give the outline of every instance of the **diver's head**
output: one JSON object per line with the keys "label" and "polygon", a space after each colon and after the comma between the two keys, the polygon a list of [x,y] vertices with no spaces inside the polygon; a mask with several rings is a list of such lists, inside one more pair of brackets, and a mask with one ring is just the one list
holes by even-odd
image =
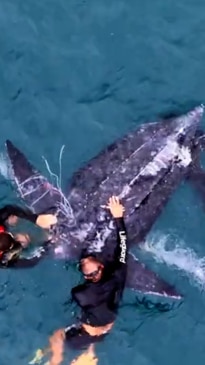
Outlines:
{"label": "diver's head", "polygon": [[0,235],[0,253],[2,253],[2,254],[10,250],[14,247],[15,243],[15,241],[11,234],[6,232],[1,232]]}
{"label": "diver's head", "polygon": [[93,282],[97,282],[101,279],[104,267],[103,264],[98,261],[97,258],[90,256],[87,257],[80,260],[80,269],[86,280],[92,281]]}

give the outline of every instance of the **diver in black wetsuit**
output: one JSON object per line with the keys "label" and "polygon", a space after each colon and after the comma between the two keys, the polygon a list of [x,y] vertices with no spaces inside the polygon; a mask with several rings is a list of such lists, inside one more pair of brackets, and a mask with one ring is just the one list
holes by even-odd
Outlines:
{"label": "diver in black wetsuit", "polygon": [[[102,339],[112,328],[116,317],[119,305],[125,286],[127,270],[127,236],[123,216],[124,208],[117,197],[111,197],[107,207],[110,211],[115,221],[117,230],[117,242],[115,259],[111,266],[107,267],[98,260],[92,254],[82,258],[80,262],[80,267],[85,279],[84,283],[73,288],[71,292],[72,298],[78,305],[81,309],[81,316],[80,323],[76,324],[65,329],[56,331],[50,339],[51,348],[49,349],[52,353],[52,358],[50,364],[60,365],[63,357],[63,344],[65,340],[72,348],[82,348]],[[48,349],[41,353],[43,357],[46,352],[47,354]]]}
{"label": "diver in black wetsuit", "polygon": [[[58,221],[55,216],[50,214],[42,214],[38,215],[34,214],[28,209],[23,209],[17,206],[7,205],[0,209],[0,267],[3,268],[9,267],[10,268],[23,268],[32,267],[36,265],[39,261],[41,257],[39,255],[30,259],[20,258],[20,255],[23,249],[28,245],[29,241],[28,235],[18,234],[14,237],[8,230],[7,225],[16,223],[18,218],[22,218],[30,221],[42,228],[47,229]],[[42,254],[46,251],[42,250]]]}

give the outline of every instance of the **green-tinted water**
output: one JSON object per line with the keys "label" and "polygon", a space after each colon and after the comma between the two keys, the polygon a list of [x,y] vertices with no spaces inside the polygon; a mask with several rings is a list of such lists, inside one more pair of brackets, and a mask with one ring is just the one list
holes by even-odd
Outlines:
{"label": "green-tinted water", "polygon": [[[40,156],[45,155],[49,160],[53,169],[57,171],[60,146],[66,145],[63,163],[63,179],[65,186],[68,177],[85,161],[96,154],[103,147],[124,133],[159,114],[176,110],[182,112],[205,100],[204,66],[205,48],[205,25],[204,21],[205,3],[201,0],[162,1],[106,0],[57,0],[1,0],[0,7],[0,111],[1,128],[0,141],[2,148],[6,137],[15,142],[42,171],[46,171]],[[176,285],[179,291],[186,295],[182,307],[167,313],[157,313],[132,306],[123,306],[115,328],[106,341],[96,346],[100,364],[177,365],[204,364],[204,337],[205,333],[204,312],[205,298],[200,286],[205,279],[202,259],[205,253],[204,242],[204,211],[199,198],[188,185],[183,185],[175,194],[154,228],[145,249],[139,253],[140,257],[165,278]],[[47,344],[47,338],[52,331],[72,321],[71,307],[64,305],[69,296],[69,290],[79,279],[78,273],[71,267],[67,270],[58,262],[46,260],[33,270],[1,271],[0,332],[1,340],[0,365],[14,364],[19,365],[27,364],[36,349]],[[9,186],[2,178],[1,191],[3,204],[14,199]],[[167,239],[171,250],[168,254],[164,249],[163,239],[168,234],[172,236]],[[133,300],[130,293],[126,293],[124,301]],[[73,355],[68,353],[67,364]],[[160,259],[167,263],[159,263]],[[174,262],[179,269],[173,267]]]}

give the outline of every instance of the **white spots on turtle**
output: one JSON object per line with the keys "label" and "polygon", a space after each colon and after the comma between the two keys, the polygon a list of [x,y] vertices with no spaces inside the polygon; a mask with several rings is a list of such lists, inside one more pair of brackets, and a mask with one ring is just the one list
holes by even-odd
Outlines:
{"label": "white spots on turtle", "polygon": [[146,165],[144,169],[142,170],[140,174],[143,176],[151,175],[153,176],[157,174],[162,168],[167,168],[172,158],[173,159],[174,158],[177,153],[176,154],[177,143],[174,141],[168,141],[164,148],[160,151],[152,161]]}
{"label": "white spots on turtle", "polygon": [[103,247],[104,247],[106,241],[108,237],[109,237],[112,230],[111,226],[112,226],[112,224],[110,225],[109,223],[109,226],[105,226],[100,232],[98,231],[97,230],[96,236],[94,240],[89,246],[89,250],[95,252],[101,252]]}
{"label": "white spots on turtle", "polygon": [[170,165],[171,162],[177,159],[177,160],[181,165],[185,167],[189,165],[191,162],[191,154],[189,148],[184,146],[181,147],[175,140],[170,139],[167,143],[166,145],[156,156],[140,173],[140,175],[148,176],[149,175],[155,176],[161,169],[166,168]]}
{"label": "white spots on turtle", "polygon": [[121,193],[119,194],[119,198],[122,199],[128,195],[131,189],[130,185],[128,184],[126,184],[123,188]]}
{"label": "white spots on turtle", "polygon": [[176,140],[172,136],[166,140],[166,143],[159,153],[157,153],[154,151],[151,152],[151,156],[156,156],[143,168],[142,168],[140,172],[127,184],[123,188],[119,196],[121,199],[126,197],[130,192],[132,187],[139,179],[139,178],[143,176],[148,177],[153,177],[157,175],[162,169],[166,169],[173,163],[178,163],[183,167],[187,167],[192,161],[190,149],[184,146],[180,146]]}
{"label": "white spots on turtle", "polygon": [[191,153],[190,149],[187,147],[182,146],[184,147],[180,148],[180,154],[179,152],[180,161],[180,165],[184,167],[190,166],[188,165],[190,164],[192,160]]}
{"label": "white spots on turtle", "polygon": [[63,247],[61,246],[59,246],[54,249],[55,254],[58,254],[56,255],[64,253]]}
{"label": "white spots on turtle", "polygon": [[71,233],[70,231],[70,235],[74,237],[76,239],[81,242],[84,242],[86,239],[90,231],[94,228],[94,224],[90,222],[91,223],[86,223],[82,224],[80,228],[72,231]]}
{"label": "white spots on turtle", "polygon": [[121,171],[121,173],[126,173],[126,166],[122,166]]}
{"label": "white spots on turtle", "polygon": [[113,230],[115,227],[113,220],[112,219],[109,223],[108,228],[111,230]]}
{"label": "white spots on turtle", "polygon": [[106,213],[103,209],[102,211],[99,211],[97,215],[97,218],[98,222],[103,222],[105,219]]}

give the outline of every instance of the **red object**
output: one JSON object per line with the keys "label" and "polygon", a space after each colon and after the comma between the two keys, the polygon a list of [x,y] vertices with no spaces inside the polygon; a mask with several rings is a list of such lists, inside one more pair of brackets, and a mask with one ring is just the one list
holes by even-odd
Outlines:
{"label": "red object", "polygon": [[[0,233],[4,233],[5,231],[5,227],[2,225],[0,225]],[[4,252],[5,251],[0,251],[0,258],[3,256]]]}
{"label": "red object", "polygon": [[5,231],[5,227],[2,225],[0,225],[0,233],[4,233]]}

